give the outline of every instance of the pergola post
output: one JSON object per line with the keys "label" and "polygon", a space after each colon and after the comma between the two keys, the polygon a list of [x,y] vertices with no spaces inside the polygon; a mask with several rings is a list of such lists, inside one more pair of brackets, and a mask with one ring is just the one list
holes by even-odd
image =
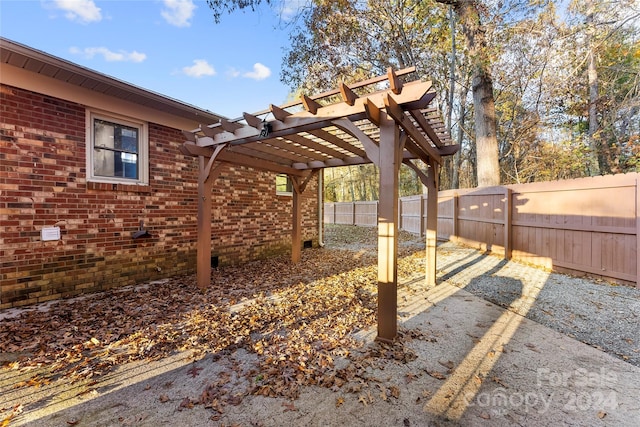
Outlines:
{"label": "pergola post", "polygon": [[197,237],[197,284],[200,290],[204,290],[210,285],[211,269],[211,226],[212,204],[212,190],[214,179],[209,176],[209,171],[207,165],[211,159],[203,156],[199,156],[198,195]]}
{"label": "pergola post", "polygon": [[397,251],[398,243],[397,239],[398,219],[398,193],[399,171],[403,148],[401,142],[399,129],[394,120],[390,119],[384,112],[380,110],[380,127],[379,158],[376,163],[379,167],[380,183],[378,218],[378,332],[377,339],[384,341],[393,341],[397,335]]}
{"label": "pergola post", "polygon": [[291,177],[293,190],[292,195],[292,238],[291,259],[293,264],[300,262],[301,256],[301,219],[302,191],[296,178]]}
{"label": "pergola post", "polygon": [[300,262],[301,258],[302,225],[301,227],[302,215],[302,194],[311,180],[318,175],[320,169],[315,169],[305,176],[303,177],[291,175],[288,176],[292,184],[293,191],[292,192],[292,263],[296,263]]}
{"label": "pergola post", "polygon": [[438,199],[438,186],[439,164],[431,159],[429,162],[429,169],[426,181],[427,191],[427,207],[426,230],[426,284],[428,288],[436,286],[436,257],[437,235]]}

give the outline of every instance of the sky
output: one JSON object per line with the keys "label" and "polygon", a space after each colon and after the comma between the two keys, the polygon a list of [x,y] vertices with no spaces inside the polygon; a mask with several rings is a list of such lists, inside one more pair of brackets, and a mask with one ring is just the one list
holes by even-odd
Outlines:
{"label": "sky", "polygon": [[291,90],[279,80],[284,48],[289,45],[288,28],[285,24],[290,15],[285,8],[282,13],[265,5],[256,11],[237,11],[222,16],[221,23],[215,24],[212,11],[204,0],[0,0],[0,36],[137,86],[229,118],[241,117],[243,112],[254,113],[268,108],[270,104],[280,105],[287,101]]}

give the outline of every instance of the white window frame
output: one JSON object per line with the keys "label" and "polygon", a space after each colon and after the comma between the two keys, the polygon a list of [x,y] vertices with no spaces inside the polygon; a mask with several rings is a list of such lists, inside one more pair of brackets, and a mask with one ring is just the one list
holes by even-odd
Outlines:
{"label": "white window frame", "polygon": [[[148,124],[145,122],[109,113],[91,110],[87,110],[86,119],[87,138],[86,145],[86,168],[87,180],[91,182],[101,182],[121,184],[144,185],[148,185],[149,181],[149,149]],[[136,128],[138,131],[139,140],[138,155],[138,179],[94,175],[94,120],[102,120],[125,126]]]}

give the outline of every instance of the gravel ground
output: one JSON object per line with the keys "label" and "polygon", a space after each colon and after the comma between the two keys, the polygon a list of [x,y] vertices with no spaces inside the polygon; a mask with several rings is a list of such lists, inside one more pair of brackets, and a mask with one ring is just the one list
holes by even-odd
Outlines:
{"label": "gravel ground", "polygon": [[[507,261],[497,256],[484,254],[477,250],[447,242],[438,245],[437,262],[437,279],[439,283],[445,281],[486,300],[509,309],[543,325],[588,344],[636,366],[640,366],[640,289],[608,283],[601,280],[595,280],[556,273],[515,261]],[[350,240],[350,247],[356,242],[359,247],[376,248],[377,229],[361,227],[329,226],[326,231],[326,239],[328,247],[340,247]],[[402,231],[400,235],[400,247],[404,250],[422,250],[422,243],[417,236]],[[523,306],[511,304],[522,295],[527,295],[530,303]],[[417,265],[417,271],[423,271],[424,265]]]}
{"label": "gravel ground", "polygon": [[[26,346],[49,332],[59,345],[69,340],[66,328],[47,332],[44,322],[53,323],[55,314],[79,312],[76,324],[94,334],[101,329],[97,307],[105,308],[114,329],[115,309],[122,308],[126,319],[142,321],[128,341],[114,342],[105,352],[93,350],[95,342],[82,338],[57,364],[29,365],[19,354],[0,373],[0,425],[24,425],[41,427],[126,425],[245,426],[406,426],[522,426],[561,425],[633,427],[640,425],[640,334],[636,328],[640,305],[640,290],[554,273],[450,243],[438,245],[437,287],[424,289],[424,242],[415,235],[400,232],[398,272],[399,341],[391,345],[374,341],[376,328],[370,321],[354,335],[355,341],[334,342],[321,325],[344,328],[349,317],[367,310],[376,285],[377,230],[373,228],[328,226],[326,232],[327,250],[314,249],[304,253],[302,262],[293,266],[283,259],[244,265],[215,272],[215,284],[206,294],[183,292],[194,277],[117,292],[118,303],[110,303],[109,292],[63,302],[51,311],[18,310],[0,328],[12,328]],[[239,345],[238,337],[251,330],[270,340],[260,347]],[[341,321],[333,324],[345,302],[356,298],[361,302],[348,307]],[[127,358],[103,373],[104,364],[119,354]],[[180,339],[196,337],[195,344],[178,352]],[[356,283],[354,297],[344,298],[351,282]],[[143,306],[145,316],[134,315]],[[327,311],[337,300],[339,308]]]}

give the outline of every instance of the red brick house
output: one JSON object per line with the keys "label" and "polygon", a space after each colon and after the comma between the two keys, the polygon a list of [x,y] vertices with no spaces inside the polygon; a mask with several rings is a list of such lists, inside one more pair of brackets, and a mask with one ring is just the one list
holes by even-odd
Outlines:
{"label": "red brick house", "polygon": [[[181,154],[180,147],[184,141],[183,131],[219,121],[219,115],[140,88],[0,37],[0,309],[67,297],[166,277],[194,272],[196,263],[198,159]],[[212,264],[241,263],[291,250],[291,195],[276,189],[276,174],[239,166],[225,165],[215,183],[212,198]],[[306,187],[302,203],[302,240],[296,244],[317,244],[320,230],[318,177]]]}

